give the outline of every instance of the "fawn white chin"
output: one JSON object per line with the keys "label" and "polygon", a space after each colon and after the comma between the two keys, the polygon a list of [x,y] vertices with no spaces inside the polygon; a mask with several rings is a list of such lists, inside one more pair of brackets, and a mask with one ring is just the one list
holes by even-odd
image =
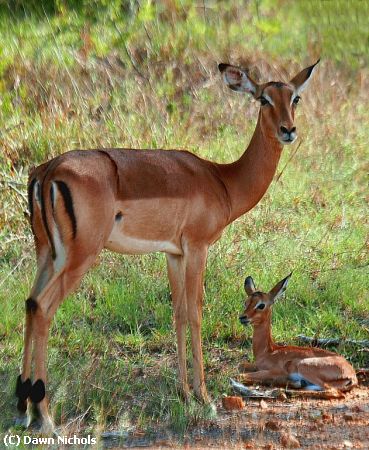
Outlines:
{"label": "fawn white chin", "polygon": [[285,291],[291,274],[278,283],[267,293],[256,290],[252,277],[247,277],[244,285],[247,296],[245,303],[245,309],[240,318],[240,322],[244,325],[252,324],[253,328],[253,352],[255,360],[254,368],[248,365],[248,370],[255,370],[242,376],[243,381],[253,383],[284,385],[311,391],[330,391],[339,395],[357,385],[357,379],[354,368],[345,358],[333,352],[313,347],[283,346],[278,345],[273,341],[271,333],[271,323],[272,307],[275,302]]}

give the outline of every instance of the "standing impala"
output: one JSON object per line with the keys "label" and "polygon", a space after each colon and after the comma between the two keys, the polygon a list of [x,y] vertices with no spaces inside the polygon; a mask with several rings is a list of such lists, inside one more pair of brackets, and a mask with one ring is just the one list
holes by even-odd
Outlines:
{"label": "standing impala", "polygon": [[243,380],[248,382],[267,383],[289,384],[294,387],[317,391],[327,390],[339,396],[341,392],[349,390],[357,385],[357,378],[354,370],[350,363],[343,357],[333,352],[313,347],[281,346],[274,343],[271,334],[271,312],[273,305],[286,289],[290,275],[278,283],[268,294],[256,290],[252,277],[247,277],[245,281],[245,290],[248,296],[245,302],[245,311],[240,317],[240,321],[243,325],[252,324],[253,328],[253,351],[256,371],[243,375]]}
{"label": "standing impala", "polygon": [[[78,285],[82,277],[92,265],[103,248],[127,254],[141,254],[158,251],[165,252],[172,295],[177,342],[180,387],[185,397],[189,394],[186,363],[186,326],[190,326],[193,361],[193,388],[197,397],[203,401],[208,401],[204,377],[201,332],[203,289],[203,279],[209,245],[219,239],[226,225],[255,206],[264,195],[274,176],[283,146],[295,141],[294,111],[302,93],[317,63],[303,70],[288,83],[276,82],[258,84],[250,78],[245,70],[226,64],[218,65],[224,81],[232,90],[249,93],[261,103],[257,125],[249,146],[240,159],[230,164],[219,164],[202,159],[186,151],[107,149],[68,152],[36,168],[30,175],[28,190],[32,229],[34,233],[38,268],[35,282],[26,304],[25,340],[22,372],[17,381],[16,394],[18,398],[19,423],[28,426],[32,419],[27,413],[28,402],[33,404],[39,415],[41,430],[48,431],[54,426],[48,412],[45,393],[47,340],[51,321],[58,307],[66,296]],[[33,385],[31,381],[32,344],[34,363]]]}

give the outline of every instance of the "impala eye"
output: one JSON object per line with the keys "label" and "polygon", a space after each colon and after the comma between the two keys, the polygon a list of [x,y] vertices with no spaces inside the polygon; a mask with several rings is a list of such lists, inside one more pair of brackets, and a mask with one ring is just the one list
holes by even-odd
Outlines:
{"label": "impala eye", "polygon": [[293,105],[294,103],[296,106],[299,101],[301,97],[300,96],[296,96],[293,101]]}
{"label": "impala eye", "polygon": [[263,310],[265,308],[265,304],[261,303],[256,307],[256,309]]}
{"label": "impala eye", "polygon": [[261,105],[265,106],[263,105],[270,105],[270,103],[265,97],[261,97],[259,98]]}

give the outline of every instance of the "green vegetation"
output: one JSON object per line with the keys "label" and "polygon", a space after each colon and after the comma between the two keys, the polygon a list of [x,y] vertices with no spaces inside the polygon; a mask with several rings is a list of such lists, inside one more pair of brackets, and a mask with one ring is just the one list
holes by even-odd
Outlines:
{"label": "green vegetation", "polygon": [[[259,206],[227,228],[221,240],[212,247],[207,268],[203,331],[208,388],[215,400],[228,390],[228,376],[237,376],[237,366],[246,353],[250,356],[250,330],[243,329],[237,320],[242,308],[244,276],[251,274],[261,289],[268,289],[293,269],[294,273],[285,297],[274,309],[274,334],[277,341],[294,342],[298,334],[368,339],[369,246],[368,181],[369,139],[368,2],[324,1],[265,0],[220,2],[104,0],[87,1],[57,0],[45,2],[2,2],[0,8],[0,378],[2,385],[0,431],[10,427],[15,412],[14,385],[21,363],[24,302],[34,279],[35,263],[31,231],[24,213],[26,209],[26,181],[29,168],[70,149],[102,147],[186,148],[203,157],[219,161],[236,160],[250,140],[257,117],[257,104],[224,88],[217,73],[216,63],[222,61],[248,66],[258,80],[285,79],[321,56],[322,61],[300,105],[296,122],[301,142],[285,149],[276,179]],[[180,431],[212,415],[194,401],[185,407],[176,393],[175,339],[164,255],[158,254],[136,257],[103,253],[97,266],[86,275],[80,289],[62,305],[54,321],[50,337],[49,366],[51,409],[57,424],[69,424],[66,431],[142,428],[169,425]],[[368,365],[368,353],[342,344],[339,349],[358,367]]]}

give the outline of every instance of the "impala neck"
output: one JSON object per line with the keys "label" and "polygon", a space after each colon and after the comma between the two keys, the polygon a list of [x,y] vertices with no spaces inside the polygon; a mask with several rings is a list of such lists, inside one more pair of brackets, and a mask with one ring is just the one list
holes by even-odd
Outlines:
{"label": "impala neck", "polygon": [[282,146],[273,134],[267,132],[262,122],[261,114],[259,113],[257,125],[249,145],[240,159],[230,164],[223,164],[219,166],[221,177],[227,189],[231,204],[231,221],[253,208],[258,203],[265,193],[274,177],[281,154]]}
{"label": "impala neck", "polygon": [[256,360],[261,357],[265,355],[274,351],[275,345],[271,333],[271,311],[269,310],[266,318],[262,323],[253,325],[253,340],[252,338],[253,346],[253,353]]}

